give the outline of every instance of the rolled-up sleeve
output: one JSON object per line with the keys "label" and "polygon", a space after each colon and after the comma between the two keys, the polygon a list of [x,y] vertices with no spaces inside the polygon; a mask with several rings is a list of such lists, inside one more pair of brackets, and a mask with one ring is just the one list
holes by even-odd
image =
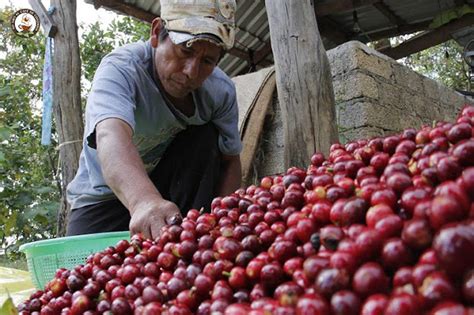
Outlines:
{"label": "rolled-up sleeve", "polygon": [[117,118],[126,122],[134,131],[135,127],[134,111],[135,109],[135,86],[132,76],[133,73],[127,72],[127,68],[121,68],[109,61],[103,61],[99,67],[95,75],[90,93],[87,101],[86,112],[86,134],[87,142],[90,147],[95,148],[95,128],[98,123],[108,118]]}

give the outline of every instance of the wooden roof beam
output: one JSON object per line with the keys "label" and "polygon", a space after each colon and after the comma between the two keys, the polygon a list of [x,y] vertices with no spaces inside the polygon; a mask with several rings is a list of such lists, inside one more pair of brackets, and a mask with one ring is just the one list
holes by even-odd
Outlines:
{"label": "wooden roof beam", "polygon": [[250,57],[248,52],[245,50],[238,48],[234,47],[229,50],[226,52],[241,59],[246,61],[250,61]]}
{"label": "wooden roof beam", "polygon": [[374,3],[373,6],[381,13],[394,25],[398,26],[407,24],[404,20],[395,14],[382,0],[381,2]]}
{"label": "wooden roof beam", "polygon": [[270,43],[270,41],[266,43],[264,47],[254,53],[253,58],[253,62],[256,66],[257,65],[261,64],[268,55],[272,53],[271,41]]}
{"label": "wooden roof beam", "polygon": [[330,15],[330,14],[353,10],[365,6],[369,6],[374,4],[380,2],[380,0],[331,0],[321,3],[314,3],[314,9],[316,14],[318,18],[324,16]]}
{"label": "wooden roof beam", "polygon": [[111,0],[94,0],[94,7],[97,9],[102,6],[122,13],[136,18],[140,20],[145,21],[151,23],[156,16],[155,14],[149,12],[142,9],[136,7],[123,1]]}
{"label": "wooden roof beam", "polygon": [[422,22],[398,26],[394,28],[389,29],[366,34],[370,39],[372,41],[403,35],[425,30],[427,30],[432,20],[428,20]]}
{"label": "wooden roof beam", "polygon": [[460,18],[443,25],[434,30],[427,32],[405,42],[395,47],[383,49],[379,51],[395,59],[399,59],[447,41],[451,38],[451,34],[465,27],[468,27],[474,25],[474,13],[469,13]]}

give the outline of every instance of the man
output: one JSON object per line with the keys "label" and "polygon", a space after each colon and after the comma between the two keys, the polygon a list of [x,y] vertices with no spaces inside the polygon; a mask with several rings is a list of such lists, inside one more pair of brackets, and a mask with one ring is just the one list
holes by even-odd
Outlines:
{"label": "man", "polygon": [[161,17],[152,22],[150,40],[120,47],[103,59],[96,72],[86,108],[86,125],[78,172],[68,187],[67,196],[72,208],[67,231],[67,235],[72,235],[131,229],[131,233],[141,233],[148,238],[157,238],[161,228],[192,208],[209,208],[213,196],[229,194],[240,186],[241,170],[239,155],[242,147],[237,125],[238,117],[235,88],[229,78],[216,66],[224,52],[233,47],[235,0],[161,0]]}

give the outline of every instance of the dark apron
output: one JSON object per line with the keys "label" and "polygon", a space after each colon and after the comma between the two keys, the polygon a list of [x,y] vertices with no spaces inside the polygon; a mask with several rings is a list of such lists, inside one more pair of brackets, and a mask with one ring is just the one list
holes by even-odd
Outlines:
{"label": "dark apron", "polygon": [[[202,206],[209,212],[211,202],[214,197],[218,183],[220,170],[221,156],[218,146],[218,131],[212,123],[200,126],[190,126],[185,130],[177,134],[150,175],[150,178],[164,198],[173,202],[180,208],[184,217],[188,210],[194,208],[199,210]],[[69,219],[67,230],[67,236],[75,235],[114,231],[124,231],[129,229],[130,213],[118,199],[114,199],[96,204],[86,206],[72,210]]]}

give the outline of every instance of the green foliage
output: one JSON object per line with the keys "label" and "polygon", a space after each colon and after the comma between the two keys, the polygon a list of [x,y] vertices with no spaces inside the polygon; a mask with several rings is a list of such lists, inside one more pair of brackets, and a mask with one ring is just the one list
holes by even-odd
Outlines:
{"label": "green foliage", "polygon": [[82,71],[84,76],[87,80],[92,81],[95,72],[102,58],[108,53],[112,51],[114,47],[113,42],[113,35],[111,32],[104,30],[98,22],[97,22],[86,27],[86,30],[82,37],[81,53],[82,67]]}
{"label": "green foliage", "polygon": [[101,59],[115,48],[126,44],[140,40],[147,40],[149,36],[149,25],[145,23],[136,20],[129,17],[125,17],[118,19],[114,19],[105,29],[99,22],[86,26],[82,26],[85,32],[82,36],[81,47],[81,58],[83,65],[83,74],[86,80],[92,81],[95,71],[100,63]]}
{"label": "green foliage", "polygon": [[14,11],[10,8],[4,8],[0,13],[1,26],[0,31],[0,53],[6,56],[0,60],[0,198],[0,238],[2,242],[2,247],[14,253],[19,245],[26,242],[53,235],[56,214],[59,204],[59,192],[57,188],[55,174],[56,152],[50,147],[41,146],[39,142],[41,131],[41,119],[38,105],[41,95],[41,81],[44,50],[44,38],[37,36],[27,39],[14,35],[9,26],[9,17]]}
{"label": "green foliage", "polygon": [[150,25],[139,21],[130,17],[125,17],[122,19],[116,19],[111,22],[109,29],[115,34],[116,44],[120,46],[128,43],[133,42],[140,40],[147,40],[150,35]]}
{"label": "green foliage", "polygon": [[466,90],[468,81],[467,72],[467,68],[462,57],[463,48],[453,40],[450,41],[430,48],[410,56],[404,59],[404,64],[416,71],[426,76],[438,81],[451,88]]}
{"label": "green foliage", "polygon": [[[40,33],[33,37],[27,39],[16,36],[11,30],[9,23],[10,17],[17,9],[9,7],[0,8],[0,201],[0,230],[1,250],[5,250],[10,259],[18,259],[18,247],[24,243],[55,236],[57,212],[59,208],[60,194],[58,167],[57,135],[53,126],[53,142],[51,146],[40,145],[41,133],[41,105],[43,60],[45,47],[45,36]],[[115,20],[108,26],[102,26],[98,23],[82,26],[83,34],[80,40],[80,50],[83,70],[82,89],[85,97],[96,69],[103,57],[117,46],[140,39],[148,39],[149,25],[129,18],[120,18]]]}

